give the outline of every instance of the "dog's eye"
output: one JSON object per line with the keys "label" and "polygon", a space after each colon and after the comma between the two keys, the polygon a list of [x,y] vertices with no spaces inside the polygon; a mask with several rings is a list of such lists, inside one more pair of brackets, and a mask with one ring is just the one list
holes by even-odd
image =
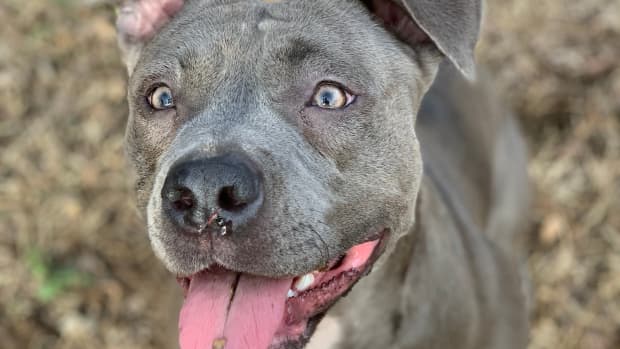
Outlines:
{"label": "dog's eye", "polygon": [[154,89],[150,94],[148,98],[149,103],[154,109],[159,110],[163,110],[173,108],[175,106],[173,97],[171,89],[167,86],[163,85]]}
{"label": "dog's eye", "polygon": [[313,105],[325,109],[341,109],[349,105],[353,102],[355,98],[341,87],[335,84],[329,83],[325,83],[318,86],[313,97],[312,102]]}

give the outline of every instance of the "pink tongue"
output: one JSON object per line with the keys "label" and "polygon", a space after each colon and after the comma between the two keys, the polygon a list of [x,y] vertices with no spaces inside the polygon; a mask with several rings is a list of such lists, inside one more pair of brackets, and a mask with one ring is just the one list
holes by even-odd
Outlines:
{"label": "pink tongue", "polygon": [[238,274],[230,272],[222,273],[201,272],[193,277],[183,306],[180,313],[179,325],[181,349],[268,349],[276,332],[283,320],[288,291],[292,283],[292,279],[272,279],[242,274],[233,295],[233,290]]}

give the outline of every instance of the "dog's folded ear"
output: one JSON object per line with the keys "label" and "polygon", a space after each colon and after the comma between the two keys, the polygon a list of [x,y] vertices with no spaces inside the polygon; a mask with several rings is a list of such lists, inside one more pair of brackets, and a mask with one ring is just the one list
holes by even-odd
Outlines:
{"label": "dog's folded ear", "polygon": [[481,0],[364,0],[364,2],[389,31],[395,34],[399,39],[412,46],[418,45],[430,41],[471,81],[475,78],[474,50],[478,39],[481,17]]}
{"label": "dog's folded ear", "polygon": [[183,6],[184,0],[123,0],[117,11],[117,29],[119,45],[123,54],[123,58],[130,74],[133,70],[138,59],[140,51],[144,43],[154,36],[158,30],[166,24]]}

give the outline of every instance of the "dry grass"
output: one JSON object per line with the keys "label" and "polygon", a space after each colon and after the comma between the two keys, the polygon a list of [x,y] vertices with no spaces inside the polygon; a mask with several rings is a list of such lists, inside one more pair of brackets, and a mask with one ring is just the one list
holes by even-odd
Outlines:
{"label": "dry grass", "polygon": [[[116,49],[112,7],[98,0],[1,0],[0,5],[0,209],[0,335],[2,348],[140,348],[163,347],[163,328],[168,325],[155,309],[161,302],[161,285],[173,282],[152,255],[142,225],[134,209],[124,169],[122,138],[126,112],[124,72]],[[620,2],[613,0],[550,1],[518,0],[491,0],[480,55],[522,120],[531,145],[532,160],[530,170],[539,194],[535,207],[535,228],[532,232],[531,263],[537,306],[533,322],[531,349],[604,349],[620,348],[620,215],[620,158]]]}
{"label": "dry grass", "polygon": [[532,233],[530,264],[536,288],[536,308],[530,349],[563,348],[603,349],[620,348],[620,218],[617,213],[620,209],[620,62],[620,1],[553,1],[541,2],[532,0],[510,1],[497,0],[490,2],[486,31],[480,48],[481,58],[490,68],[521,118],[530,141],[532,158],[530,169],[539,195],[534,210],[536,228]]}

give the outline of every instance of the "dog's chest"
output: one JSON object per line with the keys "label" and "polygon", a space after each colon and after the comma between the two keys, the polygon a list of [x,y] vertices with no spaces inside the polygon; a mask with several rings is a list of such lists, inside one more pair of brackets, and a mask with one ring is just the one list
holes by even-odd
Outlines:
{"label": "dog's chest", "polygon": [[342,336],[342,325],[337,318],[327,315],[318,326],[308,345],[307,344],[306,349],[337,349]]}

